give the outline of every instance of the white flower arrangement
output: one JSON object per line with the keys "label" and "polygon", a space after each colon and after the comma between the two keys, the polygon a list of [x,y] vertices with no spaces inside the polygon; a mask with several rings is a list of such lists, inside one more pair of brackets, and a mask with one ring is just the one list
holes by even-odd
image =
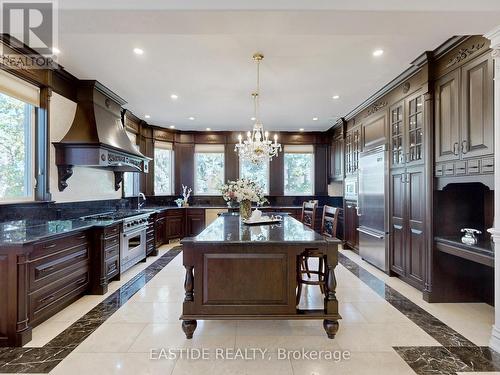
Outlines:
{"label": "white flower arrangement", "polygon": [[259,184],[252,180],[243,178],[236,181],[228,181],[228,183],[224,185],[220,188],[223,198],[227,203],[232,201],[240,203],[245,200],[256,203],[260,205],[264,204],[267,200],[264,195],[264,190]]}

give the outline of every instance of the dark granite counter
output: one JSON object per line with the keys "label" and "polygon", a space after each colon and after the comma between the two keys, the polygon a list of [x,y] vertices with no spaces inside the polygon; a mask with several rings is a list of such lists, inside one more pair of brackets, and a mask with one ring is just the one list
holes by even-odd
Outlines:
{"label": "dark granite counter", "polygon": [[446,253],[464,258],[473,261],[490,266],[493,266],[494,253],[493,244],[491,240],[482,236],[478,238],[478,243],[474,245],[468,245],[461,242],[461,235],[455,236],[438,236],[434,237],[435,244],[437,249]]}
{"label": "dark granite counter", "polygon": [[319,243],[324,243],[327,241],[323,236],[304,225],[302,223],[290,216],[284,214],[282,223],[251,226],[242,223],[238,214],[224,214],[219,217],[197,236],[183,239],[180,243],[248,243],[257,244],[261,243],[265,244],[274,243],[291,243],[295,244],[302,243],[314,244]]}

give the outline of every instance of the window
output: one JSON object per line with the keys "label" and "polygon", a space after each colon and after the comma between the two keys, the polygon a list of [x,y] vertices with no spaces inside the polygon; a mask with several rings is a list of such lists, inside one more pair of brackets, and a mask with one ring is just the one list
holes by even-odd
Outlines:
{"label": "window", "polygon": [[35,174],[34,159],[35,142],[34,137],[35,108],[39,106],[39,89],[5,72],[0,72],[0,201],[11,201],[34,200]]}
{"label": "window", "polygon": [[284,191],[285,195],[314,195],[314,147],[311,145],[296,145],[298,146],[287,145],[284,149]]}
{"label": "window", "polygon": [[220,195],[219,187],[223,184],[225,179],[224,168],[224,145],[195,145],[195,168],[194,191],[194,195]]}
{"label": "window", "polygon": [[[123,176],[124,197],[138,196],[139,191],[139,173],[131,172],[126,172]],[[139,151],[139,146],[137,145],[137,141],[136,134],[126,131],[127,134],[135,148]]]}
{"label": "window", "polygon": [[154,147],[155,145],[154,154],[154,189],[155,195],[173,195],[173,149],[171,143],[155,141]]}
{"label": "window", "polygon": [[240,178],[250,179],[256,182],[261,185],[265,193],[269,195],[269,161],[265,161],[261,163],[257,164],[252,163],[249,159],[240,159],[239,174]]}

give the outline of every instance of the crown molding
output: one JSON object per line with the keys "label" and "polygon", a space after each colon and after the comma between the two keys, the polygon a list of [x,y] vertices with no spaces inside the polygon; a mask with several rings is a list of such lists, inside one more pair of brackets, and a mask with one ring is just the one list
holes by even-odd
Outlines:
{"label": "crown molding", "polygon": [[492,42],[491,43],[490,47],[493,49],[500,49],[500,25],[494,29],[484,35],[484,37],[490,40]]}

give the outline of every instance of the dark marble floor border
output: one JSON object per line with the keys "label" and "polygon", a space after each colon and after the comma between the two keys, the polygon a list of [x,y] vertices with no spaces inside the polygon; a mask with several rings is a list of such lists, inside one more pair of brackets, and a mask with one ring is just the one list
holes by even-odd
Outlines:
{"label": "dark marble floor border", "polygon": [[57,365],[125,303],[181,252],[181,247],[177,246],[171,249],[131,279],[70,326],[42,347],[0,348],[0,373],[48,373]]}
{"label": "dark marble floor border", "polygon": [[394,349],[417,374],[454,374],[458,372],[480,372],[500,371],[500,354],[487,347],[479,347],[470,341],[447,325],[388,285],[383,281],[343,254],[339,254],[339,263],[347,269],[367,285],[376,293],[442,345],[443,346],[409,347],[394,347]]}

